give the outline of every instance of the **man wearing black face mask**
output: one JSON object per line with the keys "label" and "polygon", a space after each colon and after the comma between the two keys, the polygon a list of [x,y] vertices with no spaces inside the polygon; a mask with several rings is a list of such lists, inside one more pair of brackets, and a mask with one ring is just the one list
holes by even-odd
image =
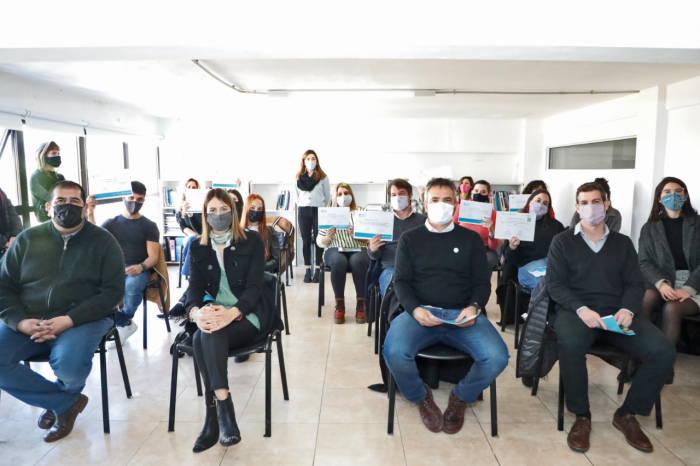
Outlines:
{"label": "man wearing black face mask", "polygon": [[[135,180],[132,184],[132,195],[123,198],[124,204],[124,210],[122,214],[105,221],[101,226],[114,236],[122,249],[125,263],[125,294],[123,299],[124,305],[117,317],[117,325],[122,345],[138,328],[133,319],[136,311],[141,303],[144,290],[149,280],[149,270],[157,264],[161,247],[160,242],[160,235],[156,224],[139,213],[146,199],[146,186]],[[88,219],[95,224],[94,211],[97,203],[91,195],[88,205]]]}
{"label": "man wearing black face mask", "polygon": [[[79,413],[85,409],[89,399],[81,393],[92,367],[92,360],[100,341],[113,325],[112,315],[124,292],[122,253],[116,240],[107,232],[84,221],[85,211],[85,194],[81,186],[71,181],[61,181],[48,190],[46,209],[51,221],[20,232],[0,263],[0,388],[25,403],[44,409],[38,423],[40,428],[49,430],[43,440],[53,443],[69,434]],[[56,381],[50,381],[23,364],[25,359],[50,352],[50,364],[56,375]]]}

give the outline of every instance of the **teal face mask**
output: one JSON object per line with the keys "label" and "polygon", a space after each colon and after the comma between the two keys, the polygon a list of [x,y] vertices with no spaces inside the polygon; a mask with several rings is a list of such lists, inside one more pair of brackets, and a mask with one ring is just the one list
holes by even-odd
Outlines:
{"label": "teal face mask", "polygon": [[676,193],[672,193],[661,198],[661,202],[663,206],[670,210],[676,211],[681,210],[686,201],[685,196]]}

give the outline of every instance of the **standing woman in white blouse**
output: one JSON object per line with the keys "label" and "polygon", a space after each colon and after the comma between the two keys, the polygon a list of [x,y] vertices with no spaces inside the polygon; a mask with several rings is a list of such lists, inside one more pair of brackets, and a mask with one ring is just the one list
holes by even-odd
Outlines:
{"label": "standing woman in white blouse", "polygon": [[[325,207],[330,202],[330,187],[328,178],[320,166],[317,154],[312,150],[307,150],[302,157],[300,169],[296,177],[295,195],[298,209],[298,227],[303,243],[302,251],[306,270],[304,278],[305,283],[313,282],[318,283],[320,273],[319,269],[323,252],[321,248],[315,245],[315,239],[318,233],[318,207]],[[316,268],[312,279],[311,268],[311,246],[316,247]]]}

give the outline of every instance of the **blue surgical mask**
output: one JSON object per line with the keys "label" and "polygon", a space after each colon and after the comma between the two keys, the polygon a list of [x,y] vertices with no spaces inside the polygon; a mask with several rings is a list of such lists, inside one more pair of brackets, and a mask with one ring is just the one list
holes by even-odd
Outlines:
{"label": "blue surgical mask", "polygon": [[661,202],[664,207],[670,210],[674,211],[678,211],[682,208],[686,201],[685,196],[676,193],[672,193],[661,198]]}

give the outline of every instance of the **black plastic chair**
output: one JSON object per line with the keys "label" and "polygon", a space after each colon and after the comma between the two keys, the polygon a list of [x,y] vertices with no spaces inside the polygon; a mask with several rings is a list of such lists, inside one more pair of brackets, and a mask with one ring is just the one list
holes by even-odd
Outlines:
{"label": "black plastic chair", "polygon": [[[96,352],[100,355],[101,392],[102,396],[103,428],[105,434],[109,434],[110,430],[109,409],[106,360],[106,342],[111,340],[115,342],[123,380],[127,398],[131,398],[132,394],[126,366],[118,331],[113,327],[102,339]],[[23,363],[29,368],[31,363],[44,363],[50,361],[50,353],[27,358]]]}
{"label": "black plastic chair", "polygon": [[179,262],[178,279],[178,284],[177,288],[181,288],[182,280],[182,273],[184,257],[184,245],[181,245],[180,248]]}
{"label": "black plastic chair", "polygon": [[374,340],[375,338],[374,347],[374,354],[378,354],[379,348],[380,321],[381,297],[380,287],[378,283],[373,283],[369,286],[366,298],[368,331],[367,334],[370,338],[372,335],[372,327],[374,322],[375,329]]}
{"label": "black plastic chair", "polygon": [[320,267],[319,286],[318,313],[318,317],[321,318],[322,316],[322,308],[325,304],[325,272],[329,272],[332,270],[325,263],[323,260]]}
{"label": "black plastic chair", "polygon": [[[417,357],[435,361],[435,370],[438,370],[438,361],[458,361],[462,360],[468,362],[472,360],[471,356],[468,354],[446,345],[439,343],[422,350],[418,353]],[[396,383],[394,378],[390,371],[388,371],[388,393],[389,400],[388,423],[387,434],[393,435],[395,405],[396,389]],[[494,380],[490,386],[491,422],[491,437],[498,437],[497,411],[497,404],[496,381]],[[483,401],[483,394],[480,394],[478,399]]]}
{"label": "black plastic chair", "polygon": [[164,319],[167,331],[169,334],[171,331],[169,320],[169,311],[166,307],[165,301],[162,289],[160,284],[160,280],[158,278],[149,281],[144,289],[142,298],[143,304],[143,349],[147,349],[147,294],[149,289],[157,289],[159,294],[160,301],[164,316],[163,321]]}
{"label": "black plastic chair", "polygon": [[[508,288],[508,295],[512,291],[514,294],[514,299],[510,299],[506,298],[506,306],[504,306],[504,315],[501,316],[501,332],[505,332],[508,315],[511,314],[508,303],[514,302],[512,313],[514,318],[515,326],[514,349],[518,349],[519,345],[520,323],[520,317],[518,314],[521,308],[521,300],[526,300],[528,304],[531,296],[531,291],[513,280],[510,280]],[[522,304],[526,307],[528,305]]]}

